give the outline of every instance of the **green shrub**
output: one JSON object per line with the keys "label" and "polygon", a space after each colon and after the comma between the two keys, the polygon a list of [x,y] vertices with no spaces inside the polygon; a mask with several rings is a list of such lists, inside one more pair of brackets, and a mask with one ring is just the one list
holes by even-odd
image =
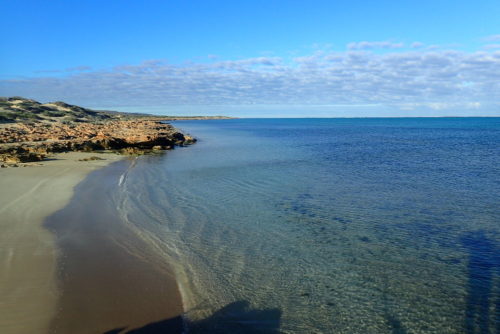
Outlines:
{"label": "green shrub", "polygon": [[10,116],[5,113],[0,112],[0,123],[10,123],[14,121],[15,120],[10,117]]}
{"label": "green shrub", "polygon": [[34,113],[26,112],[21,111],[23,112],[18,112],[14,113],[16,119],[23,120],[37,120],[41,118]]}
{"label": "green shrub", "polygon": [[44,110],[41,114],[48,117],[62,117],[66,115],[66,113],[64,112],[56,111],[52,111]]}

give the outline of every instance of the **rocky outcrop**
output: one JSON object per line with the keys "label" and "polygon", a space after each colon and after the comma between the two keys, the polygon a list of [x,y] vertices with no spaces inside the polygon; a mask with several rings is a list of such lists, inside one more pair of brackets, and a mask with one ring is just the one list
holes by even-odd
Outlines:
{"label": "rocky outcrop", "polygon": [[133,120],[114,120],[97,124],[87,123],[74,123],[70,124],[56,123],[40,123],[27,124],[23,123],[5,124],[0,128],[0,162],[11,163],[27,162],[43,160],[47,154],[54,152],[77,151],[113,150],[126,154],[141,154],[154,150],[164,150],[171,149],[177,145],[186,145],[194,143],[195,139],[180,132],[170,124],[165,124],[159,121],[144,119],[137,119]]}

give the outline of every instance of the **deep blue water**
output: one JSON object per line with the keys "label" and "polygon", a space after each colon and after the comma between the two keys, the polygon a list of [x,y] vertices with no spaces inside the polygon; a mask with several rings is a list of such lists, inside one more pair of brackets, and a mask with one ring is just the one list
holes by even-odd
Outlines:
{"label": "deep blue water", "polygon": [[174,263],[193,333],[500,333],[500,118],[402,118],[398,119],[260,119],[180,121],[173,124],[198,138],[197,144],[158,156],[141,157],[127,174],[122,189],[120,211],[126,221],[164,257]]}

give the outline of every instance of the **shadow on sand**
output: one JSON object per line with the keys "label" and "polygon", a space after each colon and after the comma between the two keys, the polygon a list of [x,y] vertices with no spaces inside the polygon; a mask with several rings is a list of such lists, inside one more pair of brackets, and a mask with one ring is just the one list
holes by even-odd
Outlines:
{"label": "shadow on sand", "polygon": [[468,278],[466,309],[465,328],[467,334],[489,334],[500,333],[500,295],[494,285],[498,278],[500,266],[500,251],[497,247],[494,241],[490,240],[482,231],[469,233],[461,238],[461,243],[469,251]]}
{"label": "shadow on sand", "polygon": [[[238,301],[227,305],[216,312],[208,318],[198,321],[187,321],[187,325],[189,329],[189,333],[197,334],[204,333],[224,334],[235,333],[248,334],[252,333],[259,334],[279,334],[281,311],[278,309],[271,309],[259,310],[251,309],[248,302],[244,301]],[[113,329],[102,334],[178,334],[183,332],[183,318],[180,316],[174,318],[162,320],[157,322],[151,323],[143,327],[129,330],[126,327]]]}

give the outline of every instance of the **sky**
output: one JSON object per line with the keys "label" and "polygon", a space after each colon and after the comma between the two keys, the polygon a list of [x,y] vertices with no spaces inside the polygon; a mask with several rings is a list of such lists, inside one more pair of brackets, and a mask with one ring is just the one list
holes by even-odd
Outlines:
{"label": "sky", "polygon": [[176,115],[229,115],[241,117],[355,117],[456,116],[500,116],[500,0],[341,1],[289,1],[135,0],[29,0],[0,0],[1,19],[0,24],[0,96],[22,96],[45,102],[59,100],[91,108]]}

